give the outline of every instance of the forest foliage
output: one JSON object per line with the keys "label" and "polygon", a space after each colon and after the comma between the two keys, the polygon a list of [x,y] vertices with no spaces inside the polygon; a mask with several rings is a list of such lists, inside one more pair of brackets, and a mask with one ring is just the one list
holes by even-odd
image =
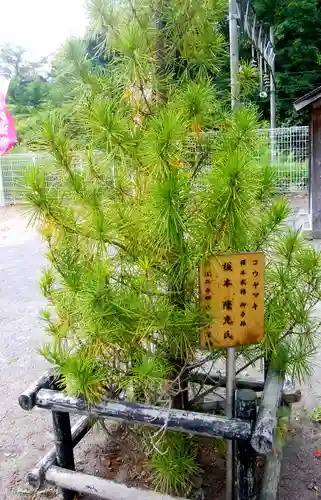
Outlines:
{"label": "forest foliage", "polygon": [[268,31],[269,26],[273,26],[275,34],[276,62],[277,100],[278,124],[293,125],[307,124],[307,114],[294,112],[293,101],[321,85],[321,0],[262,0],[255,0],[254,4],[259,18],[265,25]]}

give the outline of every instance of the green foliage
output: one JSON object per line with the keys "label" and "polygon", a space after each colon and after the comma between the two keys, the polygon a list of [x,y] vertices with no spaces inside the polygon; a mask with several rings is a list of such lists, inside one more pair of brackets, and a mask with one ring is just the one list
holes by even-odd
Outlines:
{"label": "green foliage", "polygon": [[32,62],[26,60],[26,51],[23,47],[17,46],[12,46],[8,44],[0,46],[0,70],[1,74],[7,77],[16,78],[20,80],[25,79],[29,79],[37,74],[39,74],[44,67],[47,63],[46,59],[41,59],[40,61]]}
{"label": "green foliage", "polygon": [[49,111],[53,109],[59,109],[62,114],[66,116],[72,111],[69,104],[71,98],[75,97],[75,72],[80,73],[85,77],[89,68],[93,69],[91,61],[78,60],[73,64],[67,64],[64,55],[68,54],[76,58],[85,48],[85,41],[72,39],[66,42],[62,50],[56,55],[51,68],[47,60],[43,59],[39,61],[29,61],[26,57],[26,52],[23,48],[7,45],[0,47],[0,72],[10,78],[10,84],[7,99],[8,107],[14,117],[19,142],[25,149],[34,144],[34,137]]}
{"label": "green foliage", "polygon": [[[213,350],[206,359],[200,349],[201,332],[210,319],[199,306],[198,269],[203,260],[223,252],[264,251],[266,255],[265,339],[261,344],[238,349],[238,356],[253,362],[264,356],[278,369],[300,379],[310,371],[311,357],[315,351],[319,324],[313,318],[313,308],[321,295],[321,257],[296,233],[286,228],[286,220],[290,212],[286,199],[276,195],[275,173],[268,163],[262,138],[257,131],[260,126],[256,110],[252,107],[228,111],[213,85],[213,70],[217,71],[226,46],[220,32],[227,5],[215,0],[162,3],[144,0],[115,2],[92,0],[90,5],[93,27],[98,29],[103,55],[113,54],[112,62],[99,72],[88,63],[84,47],[72,47],[66,54],[66,73],[72,75],[74,97],[70,97],[70,114],[52,112],[42,124],[36,147],[52,153],[52,168],[37,166],[27,174],[26,194],[34,220],[39,226],[48,248],[48,268],[44,270],[41,286],[49,305],[43,316],[50,339],[42,352],[62,376],[62,384],[70,394],[86,396],[90,403],[99,402],[104,391],[115,397],[124,390],[128,397],[166,407],[187,407],[183,394],[193,366],[224,357],[224,351]],[[194,459],[180,437],[172,438],[167,453],[154,456],[155,482],[163,490],[183,491],[188,488],[191,475],[195,473]],[[163,430],[158,449],[166,450],[166,434]],[[195,47],[202,47],[202,54],[195,53]],[[190,36],[182,36],[187,25]],[[201,387],[199,399],[205,394]]]}
{"label": "green foliage", "polygon": [[35,62],[28,61],[26,58],[26,51],[21,47],[17,47],[5,45],[0,48],[0,73],[11,79],[10,82],[7,99],[8,106],[15,119],[18,140],[28,142],[35,129],[39,127],[40,123],[43,118],[41,112],[50,99],[50,94],[51,84],[48,78],[48,64],[45,59]]}
{"label": "green foliage", "polygon": [[178,433],[167,433],[166,437],[161,444],[160,449],[153,452],[149,464],[153,468],[152,479],[154,488],[164,493],[180,495],[185,494],[189,491],[193,483],[193,480],[199,471],[196,461],[195,447],[191,439]]}
{"label": "green foliage", "polygon": [[238,78],[240,89],[241,98],[244,99],[248,96],[252,96],[255,91],[258,92],[259,86],[259,72],[256,66],[254,66],[252,61],[250,62],[244,60],[240,62]]}
{"label": "green foliage", "polygon": [[311,419],[313,422],[320,423],[321,421],[321,408],[319,407],[316,407],[311,415]]}
{"label": "green foliage", "polygon": [[295,99],[309,92],[321,84],[321,12],[319,0],[274,0],[255,0],[255,6],[260,20],[268,26],[274,26],[275,32],[277,87],[277,109],[279,122],[288,125],[307,124],[307,116],[301,113],[296,113],[293,108],[293,103]]}
{"label": "green foliage", "polygon": [[277,424],[275,432],[275,443],[274,452],[276,453],[280,452],[287,442],[290,422],[291,414],[291,409],[287,406],[281,406],[278,411],[277,416]]}
{"label": "green foliage", "polygon": [[317,329],[319,324],[311,314],[320,297],[320,278],[321,264],[320,255],[311,248],[297,231],[290,231],[275,245],[274,262],[266,270],[267,277],[271,287],[267,294],[264,344],[271,357],[273,363],[279,368],[286,369],[293,378],[301,381],[304,377],[311,374],[311,363],[315,352],[318,339]]}

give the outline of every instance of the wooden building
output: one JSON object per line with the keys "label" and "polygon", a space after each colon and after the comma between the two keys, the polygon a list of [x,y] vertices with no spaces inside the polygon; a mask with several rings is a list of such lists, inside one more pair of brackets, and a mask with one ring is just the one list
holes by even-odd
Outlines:
{"label": "wooden building", "polygon": [[319,87],[293,102],[296,111],[300,111],[307,110],[309,114],[309,210],[311,215],[312,227],[312,238],[321,239],[321,87]]}

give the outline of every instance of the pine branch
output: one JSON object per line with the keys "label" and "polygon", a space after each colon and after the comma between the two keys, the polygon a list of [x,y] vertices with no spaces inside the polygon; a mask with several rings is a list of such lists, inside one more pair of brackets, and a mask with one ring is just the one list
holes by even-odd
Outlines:
{"label": "pine branch", "polygon": [[[204,393],[200,394],[196,397],[190,402],[192,405],[204,399],[204,397],[212,392],[212,391],[217,389],[217,388],[225,386],[227,382],[227,377],[225,376],[220,379],[216,384],[209,389],[204,392]],[[264,355],[260,354],[237,370],[235,374],[236,376],[244,370],[252,365],[263,357],[263,356]]]}
{"label": "pine branch", "polygon": [[[81,230],[78,228],[73,228],[60,220],[52,211],[53,210],[47,209],[48,213],[53,220],[55,221],[58,226],[60,226],[68,233],[74,234],[88,239],[94,240],[95,238],[94,236]],[[111,245],[123,251],[132,257],[132,253],[126,248],[126,246],[119,242],[108,238],[104,238],[103,242]]]}
{"label": "pine branch", "polygon": [[[166,0],[149,3],[133,0],[114,4],[103,0],[91,0],[93,20],[103,39],[98,61],[74,52],[74,65],[78,73],[72,99],[62,110],[63,120],[51,119],[44,127],[44,145],[54,154],[55,162],[63,171],[58,187],[51,183],[51,176],[39,170],[29,175],[28,197],[36,219],[43,223],[42,231],[49,244],[49,258],[55,271],[44,273],[41,287],[59,321],[53,322],[44,314],[53,343],[42,352],[58,367],[69,390],[84,393],[90,402],[96,401],[110,390],[116,392],[134,386],[134,398],[181,407],[187,404],[188,383],[194,370],[209,363],[208,381],[216,359],[224,359],[223,351],[218,350],[198,360],[200,329],[203,321],[195,282],[199,261],[212,252],[237,252],[269,246],[266,279],[266,337],[262,344],[242,347],[238,354],[239,373],[271,351],[272,361],[300,376],[307,371],[308,360],[316,344],[317,324],[312,317],[312,309],[321,294],[321,258],[303,249],[303,244],[292,234],[287,236],[282,225],[287,209],[285,201],[277,201],[269,207],[274,180],[262,167],[262,147],[256,130],[259,126],[257,112],[244,108],[227,114],[222,94],[213,89],[213,77],[224,63],[224,42],[219,29],[226,12],[226,2],[220,0],[212,5],[206,0],[172,3]],[[208,391],[201,384],[192,402],[198,401],[225,383],[224,377]],[[215,135],[209,135],[213,148],[200,136],[191,138],[190,131],[215,129]],[[76,150],[88,152],[83,174],[78,172]],[[134,105],[143,123],[133,125]],[[187,139],[191,139],[197,151],[188,151]],[[162,439],[166,426],[155,439]],[[204,186],[197,181],[204,175]]]}
{"label": "pine branch", "polygon": [[144,101],[149,113],[149,115],[152,115],[152,110],[145,93],[144,86],[140,77],[139,84],[139,88],[144,100]]}
{"label": "pine branch", "polygon": [[[216,384],[212,386],[201,394],[197,394],[190,403],[192,405],[204,399],[204,397],[211,393],[217,388],[225,386],[227,382],[227,377],[225,376],[220,379]],[[264,357],[264,353],[260,353],[260,354],[249,361],[236,371],[236,376],[258,361]],[[293,334],[293,331],[297,323],[293,321],[286,332],[282,335],[278,342],[279,345],[283,341],[288,337]],[[319,301],[318,299],[311,307],[311,310],[316,306]],[[206,384],[206,380],[203,380],[202,387]]]}
{"label": "pine branch", "polygon": [[131,0],[127,0],[127,1],[129,4],[132,12],[138,24],[142,30],[142,32],[144,32],[144,28],[140,19],[134,6],[132,1]]}
{"label": "pine branch", "polygon": [[202,153],[199,158],[195,165],[189,182],[192,183],[192,182],[196,177],[201,169],[202,165],[204,161],[208,156],[208,153]]}
{"label": "pine branch", "polygon": [[[269,230],[256,245],[255,251],[259,251],[263,246],[265,244],[266,244],[270,236],[274,234],[275,230],[279,227],[280,224],[279,221],[275,221],[273,225],[271,226]],[[251,251],[251,249],[247,250],[250,251]]]}
{"label": "pine branch", "polygon": [[197,398],[203,389],[206,380],[213,380],[210,375],[211,372],[213,368],[215,361],[213,361],[211,366],[207,372],[204,380],[200,385],[198,392],[194,395],[194,400],[197,399]]}

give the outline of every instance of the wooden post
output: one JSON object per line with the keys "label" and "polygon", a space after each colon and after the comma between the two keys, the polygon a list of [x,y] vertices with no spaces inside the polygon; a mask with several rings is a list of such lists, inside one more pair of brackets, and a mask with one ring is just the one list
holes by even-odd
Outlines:
{"label": "wooden post", "polygon": [[309,193],[310,197],[309,204],[312,211],[312,237],[316,239],[321,239],[321,151],[321,141],[320,137],[321,123],[321,95],[320,86],[295,101],[294,105],[295,111],[309,110],[309,147],[310,151],[309,158],[309,171],[310,175],[309,182]]}
{"label": "wooden post", "polygon": [[209,437],[217,436],[233,440],[238,439],[249,440],[251,437],[251,428],[250,423],[239,419],[229,419],[223,416],[209,415],[193,412],[172,409],[170,412],[159,407],[139,404],[131,402],[121,401],[112,401],[108,400],[96,405],[91,405],[83,398],[76,398],[67,395],[59,391],[55,391],[46,389],[41,389],[37,394],[36,399],[36,403],[38,407],[56,411],[71,412],[119,421],[123,421],[132,424],[140,424],[145,426],[161,428],[165,426],[170,430]]}
{"label": "wooden post", "polygon": [[[28,480],[29,484],[36,488],[40,488],[43,484],[45,479],[45,475],[48,469],[53,465],[57,464],[56,451],[55,445],[35,466],[28,474]],[[73,448],[79,443],[91,428],[94,422],[94,420],[89,416],[82,416],[71,429]]]}
{"label": "wooden post", "polygon": [[174,498],[167,495],[144,489],[140,489],[133,487],[129,487],[123,484],[78,472],[71,471],[53,466],[46,472],[46,480],[50,483],[62,487],[62,488],[71,487],[76,491],[80,493],[89,494],[91,499],[92,498],[111,500],[185,500],[187,499],[175,497]]}
{"label": "wooden post", "polygon": [[[249,441],[236,441],[236,500],[255,500],[257,497],[257,489],[255,469],[256,463],[256,454]],[[257,396],[254,390],[247,389],[244,389],[237,391],[236,410],[236,416],[251,423],[253,429],[256,420],[257,404]]]}
{"label": "wooden post", "polygon": [[38,379],[33,383],[20,395],[18,400],[20,405],[23,410],[30,411],[35,406],[36,402],[36,396],[37,392],[41,389],[47,389],[54,386],[54,375],[53,370],[49,370],[49,371],[45,373]]}
{"label": "wooden post", "polygon": [[261,491],[260,500],[277,500],[279,497],[279,485],[281,473],[281,467],[283,455],[282,449],[278,454],[274,450],[268,454],[266,462],[265,471],[262,483]]}
{"label": "wooden post", "polygon": [[277,423],[277,411],[282,397],[283,381],[283,377],[277,372],[270,369],[267,376],[262,399],[257,419],[251,439],[251,443],[256,452],[262,454],[267,454],[273,449],[274,443],[274,434]]}
{"label": "wooden post", "polygon": [[310,128],[312,137],[310,137],[311,159],[311,196],[312,218],[312,237],[316,239],[321,239],[321,174],[320,176],[321,168],[321,142],[320,138],[321,122],[321,114],[319,108],[315,109],[311,108],[310,111]]}
{"label": "wooden post", "polygon": [[[60,412],[58,411],[52,411],[54,432],[55,434],[56,456],[57,465],[62,468],[74,471],[75,469],[72,438],[69,413]],[[75,494],[73,491],[63,488],[62,491],[63,500],[74,500]]]}

